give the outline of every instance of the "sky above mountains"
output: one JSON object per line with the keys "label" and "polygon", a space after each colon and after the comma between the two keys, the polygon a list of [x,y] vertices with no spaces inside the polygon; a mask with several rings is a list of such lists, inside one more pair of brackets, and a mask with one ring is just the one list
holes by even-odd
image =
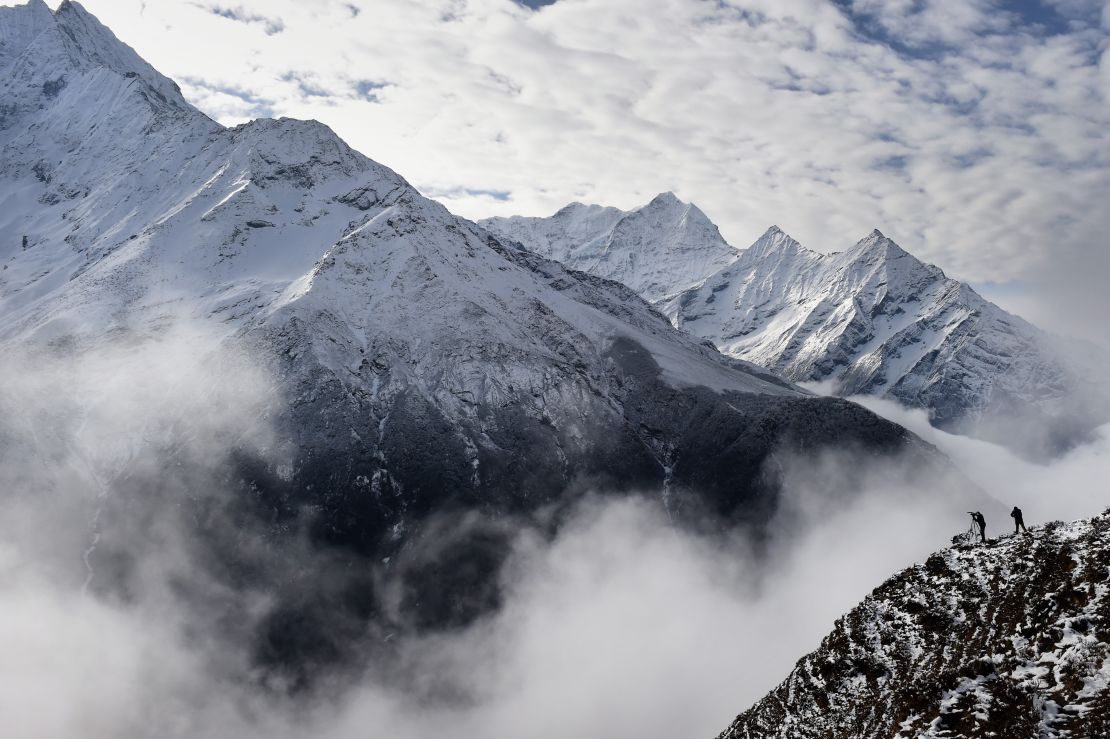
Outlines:
{"label": "sky above mountains", "polygon": [[1110,230],[1110,148],[1104,138],[1110,119],[1110,3],[1097,0],[376,0],[87,0],[83,4],[161,71],[176,79],[194,104],[225,124],[278,115],[321,119],[362,152],[396,169],[425,192],[467,217],[516,214],[547,215],[571,200],[634,207],[667,189],[701,206],[735,245],[748,245],[772,222],[819,251],[841,250],[877,226],[918,256],[980,286],[1004,305],[1057,328],[1065,318],[1073,333],[1104,336],[1102,282],[1110,272],[1105,236]]}

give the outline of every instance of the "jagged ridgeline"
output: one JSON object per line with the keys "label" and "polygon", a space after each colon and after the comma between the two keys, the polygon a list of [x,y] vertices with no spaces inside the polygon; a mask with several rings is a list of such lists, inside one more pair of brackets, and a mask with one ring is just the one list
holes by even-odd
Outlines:
{"label": "jagged ridgeline", "polygon": [[1110,401],[1100,387],[1108,357],[1100,348],[1050,335],[991,303],[967,285],[947,277],[938,267],[921,262],[877,230],[844,252],[824,254],[809,250],[774,226],[746,250],[731,248],[702,211],[666,192],[639,209],[628,211],[574,203],[548,218],[491,218],[481,222],[491,230],[571,267],[624,282],[661,310],[675,325],[714,343],[724,354],[755,363],[796,382],[829,381],[839,396],[876,395],[928,411],[935,426],[1000,442],[1034,457],[1049,457],[1085,439],[1089,432],[1110,418]]}
{"label": "jagged ridgeline", "polygon": [[[459,625],[498,603],[497,568],[519,526],[558,522],[558,512],[586,493],[651,495],[680,520],[722,529],[746,525],[755,537],[776,510],[781,489],[780,467],[766,462],[778,453],[846,446],[872,457],[898,456],[936,472],[945,462],[903,429],[848,402],[817,397],[678,330],[630,289],[525,251],[425,198],[398,174],[354,151],[322,124],[280,118],[225,129],[192,107],[177,89],[75,2],[53,10],[34,0],[23,6],[0,8],[0,203],[0,343],[8,354],[34,350],[40,362],[93,349],[153,340],[183,324],[209,341],[196,351],[237,351],[274,382],[274,396],[260,413],[277,438],[262,449],[239,443],[233,417],[222,454],[196,453],[187,439],[168,439],[152,452],[157,462],[114,474],[92,565],[95,587],[126,578],[144,559],[130,544],[153,527],[135,524],[136,510],[155,519],[173,510],[198,531],[194,556],[233,586],[262,589],[273,604],[262,620],[260,657],[281,663],[347,654],[346,641],[367,635],[366,622],[425,628]],[[313,551],[291,564],[287,553],[306,536]]]}
{"label": "jagged ridgeline", "polygon": [[783,683],[738,718],[719,739],[951,738],[1110,737],[1110,514],[1086,521],[1050,524],[981,545],[959,546],[933,554],[926,562],[892,577],[840,620],[815,652],[803,658]]}

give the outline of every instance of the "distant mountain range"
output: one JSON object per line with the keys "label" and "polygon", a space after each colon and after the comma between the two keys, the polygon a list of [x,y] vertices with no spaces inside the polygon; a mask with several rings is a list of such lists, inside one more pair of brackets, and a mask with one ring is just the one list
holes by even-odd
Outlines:
{"label": "distant mountain range", "polygon": [[[781,482],[769,459],[798,446],[811,450],[842,445],[907,457],[931,469],[945,466],[938,454],[900,427],[840,399],[820,398],[677,329],[632,290],[525,250],[425,198],[399,175],[354,151],[320,123],[281,119],[224,128],[190,106],[177,89],[75,2],[63,2],[55,12],[40,0],[0,11],[0,347],[71,355],[89,347],[154,338],[183,323],[201,327],[220,343],[241,346],[276,378],[280,392],[271,418],[282,438],[262,458],[229,448],[225,480],[256,505],[275,536],[307,529],[314,543],[362,557],[346,571],[367,573],[355,595],[274,601],[265,653],[300,659],[306,653],[342,654],[345,630],[331,628],[338,610],[397,624],[431,626],[463,623],[497,602],[497,566],[515,532],[502,521],[557,521],[557,512],[587,493],[650,495],[676,517],[724,527],[746,525],[755,536],[776,510]],[[631,219],[602,211],[589,227],[607,228],[611,245],[635,249],[665,233],[674,269],[687,264],[690,278],[718,270],[736,256],[702,215],[668,197]],[[632,261],[619,276],[650,290],[667,275]],[[451,536],[421,538],[426,523],[449,519]],[[159,484],[131,475],[128,484],[142,496]],[[233,540],[217,550],[225,557],[247,556]],[[100,552],[109,551],[111,516],[105,515]],[[375,588],[390,579],[402,583],[387,596]],[[241,563],[217,568],[226,577],[247,568]],[[104,582],[111,560],[92,561]]]}
{"label": "distant mountain range", "polygon": [[969,286],[946,277],[939,268],[919,261],[877,230],[843,253],[823,254],[808,250],[774,226],[746,250],[732,249],[700,210],[665,192],[640,209],[627,212],[575,203],[548,218],[493,218],[480,222],[488,229],[576,269],[623,281],[653,303],[674,325],[713,342],[723,353],[765,367],[792,381],[828,383],[838,395],[874,394],[928,411],[935,426],[1001,442],[1038,458],[1051,456],[1081,441],[1092,429],[1110,419],[1110,403],[1101,390],[1110,354],[1096,347],[1050,335],[989,302]]}

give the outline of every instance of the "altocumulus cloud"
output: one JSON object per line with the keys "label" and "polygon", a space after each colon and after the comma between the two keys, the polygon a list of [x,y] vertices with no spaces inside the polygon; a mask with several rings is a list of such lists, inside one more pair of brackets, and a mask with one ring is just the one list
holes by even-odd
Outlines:
{"label": "altocumulus cloud", "polygon": [[[238,123],[259,110],[323,120],[366,154],[394,168],[465,216],[549,213],[573,199],[632,207],[667,189],[703,206],[733,244],[746,245],[773,222],[817,250],[839,250],[876,227],[954,276],[977,283],[1012,284],[1043,297],[1030,317],[1095,335],[1097,322],[1075,323],[1109,306],[1092,297],[1110,266],[1103,235],[1110,230],[1110,151],[1103,139],[1110,117],[1110,4],[1099,0],[569,0],[554,3],[508,0],[339,1],[249,0],[229,5],[170,0],[143,6],[139,0],[86,0],[86,5],[161,70],[186,82],[185,91],[198,106],[225,123]],[[370,96],[361,91],[367,78],[379,85]],[[197,38],[206,39],[206,52],[198,55]]]}

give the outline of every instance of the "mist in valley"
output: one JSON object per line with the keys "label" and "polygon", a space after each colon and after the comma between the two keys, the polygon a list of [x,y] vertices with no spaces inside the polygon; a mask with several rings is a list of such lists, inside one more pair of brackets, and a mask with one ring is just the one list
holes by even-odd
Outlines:
{"label": "mist in valley", "polygon": [[[866,398],[859,401],[906,425],[951,458],[957,467],[947,478],[861,454],[826,451],[777,455],[787,488],[766,538],[699,533],[672,521],[652,491],[622,499],[588,494],[556,528],[519,525],[500,575],[501,606],[468,626],[432,631],[393,632],[335,617],[352,652],[314,675],[309,687],[282,682],[260,667],[258,635],[281,598],[326,599],[389,582],[389,564],[354,561],[321,550],[295,528],[279,538],[242,509],[252,492],[233,482],[230,457],[249,453],[279,469],[291,461],[271,420],[282,393],[280,380],[252,362],[248,353],[180,329],[160,339],[9,354],[3,360],[0,532],[0,709],[11,734],[26,737],[257,736],[426,737],[444,734],[491,737],[710,736],[781,680],[799,657],[816,646],[835,620],[892,573],[929,555],[967,527],[967,509],[983,508],[992,537],[1009,530],[1005,512],[1018,503],[1031,524],[1099,513],[1108,470],[1107,433],[1047,466],[1023,461],[997,446],[933,430],[922,414]],[[836,494],[838,478],[864,468],[866,485],[852,495]],[[239,573],[217,556],[228,545],[242,556]],[[451,536],[422,538],[432,557]]]}

